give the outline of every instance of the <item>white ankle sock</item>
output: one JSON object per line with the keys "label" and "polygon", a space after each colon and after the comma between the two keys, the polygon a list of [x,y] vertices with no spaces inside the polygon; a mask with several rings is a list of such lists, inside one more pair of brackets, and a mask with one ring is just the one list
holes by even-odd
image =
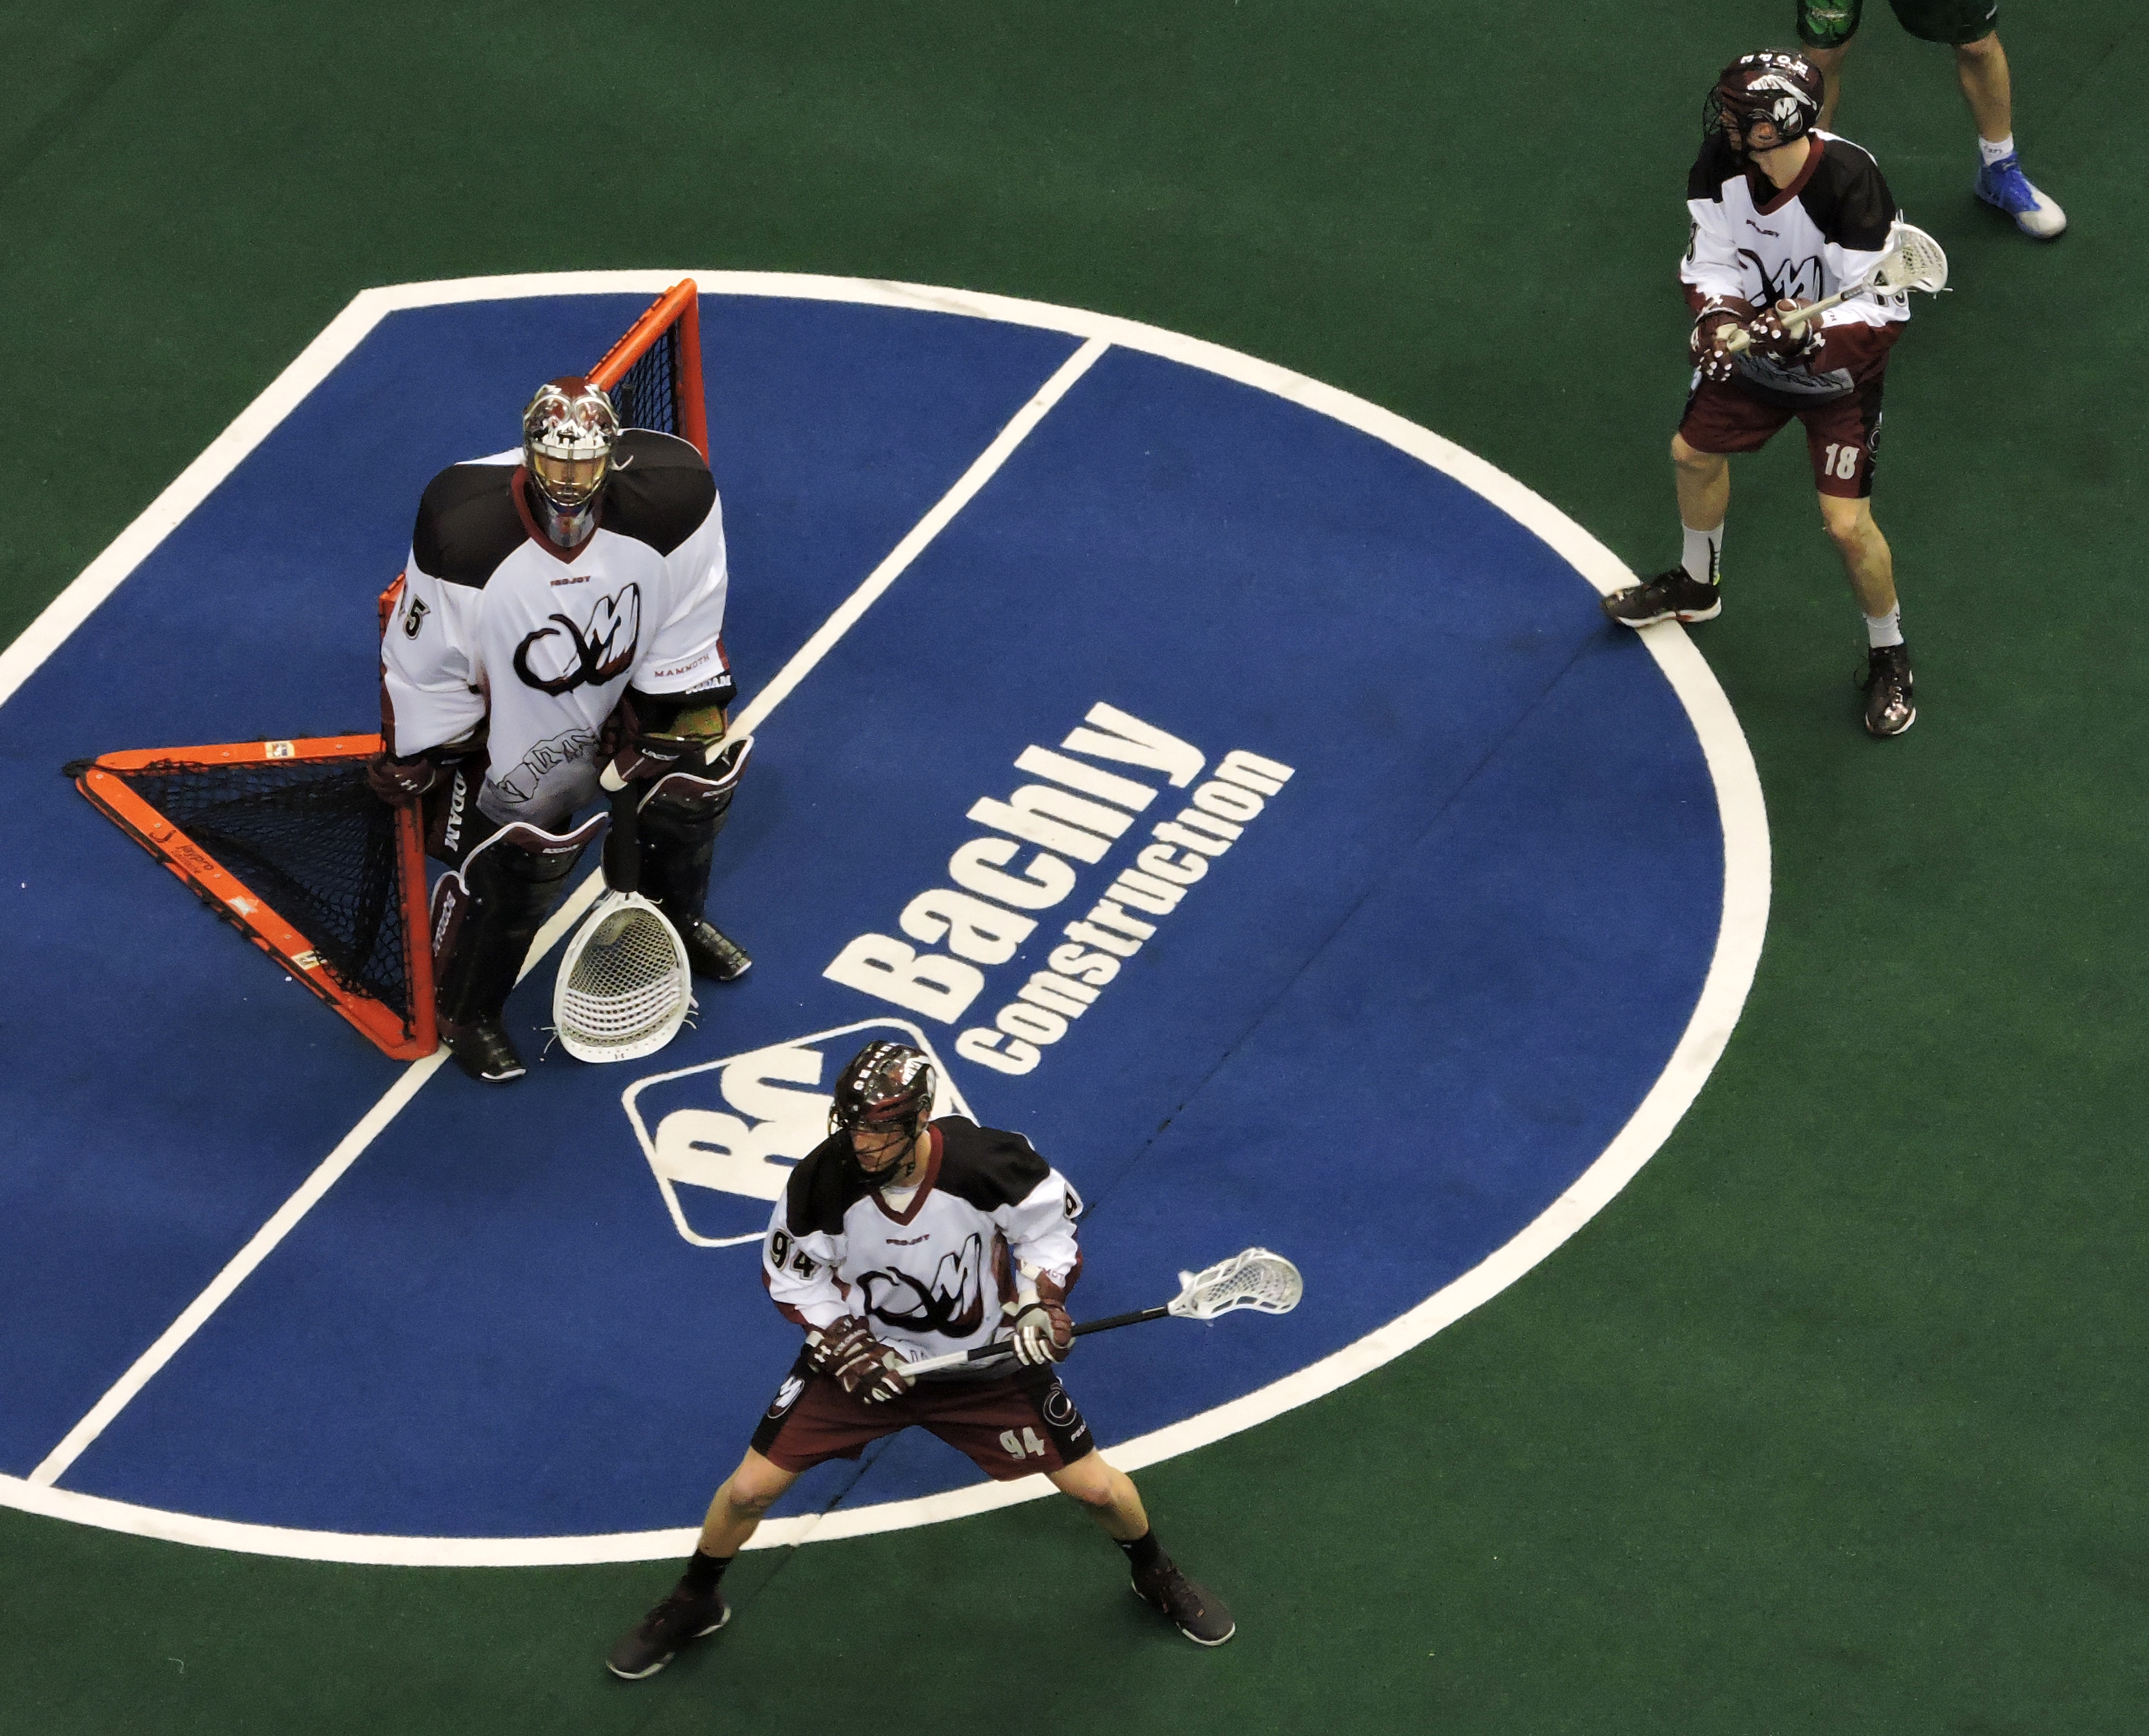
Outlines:
{"label": "white ankle sock", "polygon": [[1901,644],[1905,642],[1900,623],[1901,612],[1900,603],[1885,616],[1865,616],[1870,647],[1878,648]]}
{"label": "white ankle sock", "polygon": [[2011,133],[2006,138],[1997,142],[1987,141],[1980,136],[1978,142],[1981,162],[1985,166],[1990,166],[2001,161],[2015,152],[2016,147],[2014,138]]}
{"label": "white ankle sock", "polygon": [[1701,531],[1683,526],[1683,566],[1688,575],[1700,582],[1715,584],[1720,579],[1720,556],[1724,527],[1721,525],[1711,531]]}

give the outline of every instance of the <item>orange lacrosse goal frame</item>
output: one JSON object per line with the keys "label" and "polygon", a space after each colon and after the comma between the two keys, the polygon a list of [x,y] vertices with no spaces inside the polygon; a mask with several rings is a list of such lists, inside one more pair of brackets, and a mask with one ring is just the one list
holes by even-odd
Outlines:
{"label": "orange lacrosse goal frame", "polygon": [[[392,881],[372,895],[380,906],[361,943],[335,944],[325,933],[307,934],[257,887],[250,884],[147,793],[161,782],[179,778],[241,785],[249,767],[323,770],[346,787],[346,808],[360,799],[376,802],[363,782],[365,762],[382,745],[378,734],[267,741],[112,752],[69,769],[83,794],[228,922],[392,1058],[414,1060],[437,1048],[422,838],[415,807],[382,811],[393,829]],[[399,916],[403,994],[366,983],[364,961],[376,952],[376,936],[392,915]]]}
{"label": "orange lacrosse goal frame", "polygon": [[[83,795],[232,925],[393,1059],[415,1059],[438,1048],[421,810],[414,805],[369,815],[357,804],[366,761],[384,747],[378,733],[114,752],[66,767]],[[143,792],[162,780],[182,777],[243,784],[250,767],[320,768],[330,798],[344,803],[344,818],[362,818],[374,828],[392,814],[393,888],[336,887],[360,898],[359,930],[377,925],[365,948],[304,932],[297,893],[280,909]],[[612,395],[622,425],[676,434],[708,458],[696,282],[687,278],[669,289],[641,315],[586,376]],[[378,923],[386,923],[391,906],[400,923],[402,977],[352,963],[355,949],[380,965]],[[393,618],[405,582],[400,574],[376,601],[381,630]]]}

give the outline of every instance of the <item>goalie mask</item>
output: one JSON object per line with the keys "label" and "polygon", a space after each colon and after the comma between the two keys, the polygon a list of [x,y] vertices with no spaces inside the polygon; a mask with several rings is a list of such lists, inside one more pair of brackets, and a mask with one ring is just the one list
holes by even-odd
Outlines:
{"label": "goalie mask", "polygon": [[913,1125],[929,1114],[936,1088],[935,1069],[922,1052],[908,1045],[886,1041],[869,1042],[847,1063],[837,1081],[831,1111],[831,1133],[847,1134],[854,1129],[890,1130]]}
{"label": "goalie mask", "polygon": [[1704,105],[1704,133],[1734,132],[1739,135],[1738,150],[1742,158],[1779,147],[1807,135],[1818,123],[1824,95],[1823,75],[1802,55],[1765,50],[1740,57],[1724,70]]}
{"label": "goalie mask", "polygon": [[581,376],[566,376],[545,383],[532,397],[524,413],[522,425],[525,464],[547,533],[561,546],[571,546],[585,538],[591,528],[621,426],[608,395]]}

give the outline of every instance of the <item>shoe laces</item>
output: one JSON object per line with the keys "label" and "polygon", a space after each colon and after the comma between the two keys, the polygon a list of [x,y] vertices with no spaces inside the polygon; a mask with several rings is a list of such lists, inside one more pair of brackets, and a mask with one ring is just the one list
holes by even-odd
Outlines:
{"label": "shoe laces", "polygon": [[1181,1570],[1174,1563],[1168,1563],[1138,1582],[1138,1589],[1159,1608],[1175,1618],[1183,1611],[1190,1615],[1199,1613],[1203,1605]]}

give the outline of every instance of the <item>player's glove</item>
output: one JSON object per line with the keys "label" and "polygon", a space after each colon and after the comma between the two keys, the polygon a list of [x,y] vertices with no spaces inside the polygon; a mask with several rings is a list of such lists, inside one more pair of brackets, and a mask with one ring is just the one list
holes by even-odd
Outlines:
{"label": "player's glove", "polygon": [[1784,364],[1808,360],[1821,350],[1824,340],[1818,320],[1794,328],[1785,325],[1784,317],[1795,311],[1800,304],[1787,298],[1754,316],[1747,325],[1754,350]]}
{"label": "player's glove", "polygon": [[367,762],[366,775],[370,787],[380,800],[393,807],[405,807],[415,803],[436,785],[443,773],[439,761],[423,754],[404,759],[383,752],[374,755]]}
{"label": "player's glove", "polygon": [[1690,355],[1705,380],[1720,383],[1732,378],[1737,371],[1737,355],[1722,346],[1729,333],[1744,325],[1752,313],[1751,304],[1739,299],[1712,298],[1699,313],[1689,334]]}
{"label": "player's glove", "polygon": [[1049,1274],[1039,1273],[1036,1277],[1036,1299],[1019,1309],[1014,1320],[1012,1346],[1019,1362],[1029,1366],[1064,1361],[1072,1351],[1074,1336],[1071,1321],[1064,1305],[1068,1288]]}
{"label": "player's glove", "polygon": [[858,1344],[872,1338],[870,1326],[862,1317],[845,1315],[825,1326],[809,1329],[806,1341],[806,1353],[808,1369],[818,1375],[832,1376],[838,1361],[847,1359]]}
{"label": "player's glove", "polygon": [[1057,1302],[1048,1303],[1041,1300],[1021,1311],[1014,1321],[1013,1348],[1018,1361],[1026,1366],[1062,1361],[1070,1354],[1074,1341],[1071,1320],[1065,1308]]}
{"label": "player's glove", "polygon": [[903,1364],[900,1354],[873,1336],[867,1321],[854,1316],[843,1317],[808,1335],[808,1368],[836,1381],[845,1393],[871,1405],[898,1397],[909,1391],[909,1383],[899,1371]]}

